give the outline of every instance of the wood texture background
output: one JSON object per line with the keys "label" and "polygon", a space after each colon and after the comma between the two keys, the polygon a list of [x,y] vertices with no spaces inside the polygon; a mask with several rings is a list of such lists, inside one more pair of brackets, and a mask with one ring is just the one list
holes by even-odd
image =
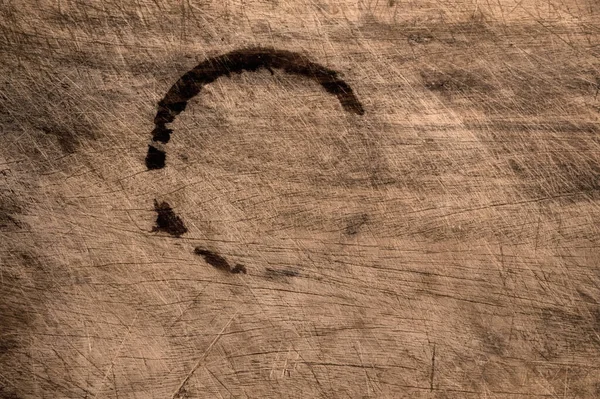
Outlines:
{"label": "wood texture background", "polygon": [[[404,1],[325,1],[1,0],[0,9],[0,398],[600,398],[600,4],[594,0]],[[181,75],[207,58],[252,45],[295,51],[339,72],[365,106],[364,116],[349,114],[314,81],[277,72],[260,71],[223,78],[209,85],[175,121],[167,168],[148,172],[143,162],[158,101]],[[190,231],[178,238],[152,230],[156,219],[154,200],[168,202]],[[193,252],[198,245],[246,267],[248,274],[230,274],[213,268]]]}

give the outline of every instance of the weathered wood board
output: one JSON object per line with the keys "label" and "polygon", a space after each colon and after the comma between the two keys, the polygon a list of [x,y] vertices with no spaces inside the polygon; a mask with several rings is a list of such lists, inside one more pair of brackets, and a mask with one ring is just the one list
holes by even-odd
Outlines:
{"label": "weathered wood board", "polygon": [[[0,2],[0,398],[596,398],[600,397],[600,6],[595,0],[403,1],[323,1],[5,0]],[[165,168],[148,169],[145,160],[159,102],[178,79],[204,60],[237,50],[257,47],[293,52],[339,75],[362,104],[364,113],[347,111],[321,80],[269,68],[219,78],[205,85],[172,123]]]}

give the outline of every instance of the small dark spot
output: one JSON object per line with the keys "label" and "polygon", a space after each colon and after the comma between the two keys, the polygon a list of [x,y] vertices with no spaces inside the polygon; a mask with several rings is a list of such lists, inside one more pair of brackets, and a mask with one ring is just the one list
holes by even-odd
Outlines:
{"label": "small dark spot", "polygon": [[368,215],[366,214],[361,214],[350,218],[350,219],[347,223],[345,230],[344,229],[345,234],[350,235],[356,235],[359,231],[362,226],[368,221]]}
{"label": "small dark spot", "polygon": [[411,44],[427,44],[433,41],[433,36],[432,36],[428,34],[412,34],[408,36],[408,42]]}
{"label": "small dark spot", "polygon": [[155,199],[154,203],[154,207],[157,214],[156,226],[153,227],[152,232],[160,231],[165,232],[175,237],[179,237],[188,231],[181,218],[174,213],[173,210],[167,202],[162,202],[159,204]]}
{"label": "small dark spot", "polygon": [[0,209],[0,230],[7,229],[11,227],[17,227],[17,228],[21,227],[21,226],[20,222],[3,209]]}
{"label": "small dark spot", "polygon": [[145,161],[148,169],[159,169],[164,168],[166,159],[166,153],[163,151],[158,149],[151,145],[148,145],[148,152]]}
{"label": "small dark spot", "polygon": [[231,269],[231,273],[238,274],[236,273],[241,273],[246,274],[247,272],[247,270],[245,266],[241,264],[237,264]]}
{"label": "small dark spot", "polygon": [[597,302],[594,298],[583,290],[579,288],[575,288],[578,293],[582,298],[585,303],[592,304],[596,304]]}
{"label": "small dark spot", "polygon": [[433,91],[440,91],[444,90],[448,82],[446,79],[440,78],[441,79],[429,80],[425,82],[425,87],[430,90]]}
{"label": "small dark spot", "polygon": [[446,92],[483,92],[487,93],[495,89],[481,77],[486,75],[479,70],[477,75],[471,72],[464,70],[452,70],[446,71],[426,70],[421,72],[421,76],[424,82],[425,87],[431,91]]}
{"label": "small dark spot", "polygon": [[245,266],[241,264],[236,264],[233,268],[226,259],[217,253],[209,250],[204,249],[200,247],[196,247],[194,251],[195,254],[203,257],[206,262],[217,269],[235,274],[241,273],[246,274],[247,270]]}
{"label": "small dark spot", "polygon": [[299,276],[299,273],[293,270],[279,269],[266,268],[265,270],[267,277],[273,278],[274,277],[295,277]]}
{"label": "small dark spot", "polygon": [[519,174],[524,172],[524,169],[519,163],[512,159],[509,159],[508,162],[510,167],[514,172],[519,173]]}
{"label": "small dark spot", "polygon": [[10,338],[7,338],[0,340],[0,356],[13,350],[18,347],[17,342],[14,340]]}
{"label": "small dark spot", "polygon": [[9,389],[3,386],[0,386],[0,399],[21,399],[21,395],[20,397],[18,394],[11,390],[7,390]]}

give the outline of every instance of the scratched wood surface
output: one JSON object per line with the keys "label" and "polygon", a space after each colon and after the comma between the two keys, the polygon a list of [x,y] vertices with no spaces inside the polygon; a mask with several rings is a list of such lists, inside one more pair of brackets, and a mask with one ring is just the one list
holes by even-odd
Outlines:
{"label": "scratched wood surface", "polygon": [[[406,1],[223,1],[5,0],[0,2],[0,398],[39,398],[600,398],[600,4],[594,0]],[[364,115],[350,114],[315,81],[276,70],[236,74],[209,83],[173,123],[166,168],[149,171],[144,163],[158,102],[180,76],[208,58],[247,47],[267,47],[294,52],[335,71],[351,86],[364,108]],[[161,211],[166,221],[180,220],[177,236],[156,224]],[[229,273],[241,264],[247,272]]]}

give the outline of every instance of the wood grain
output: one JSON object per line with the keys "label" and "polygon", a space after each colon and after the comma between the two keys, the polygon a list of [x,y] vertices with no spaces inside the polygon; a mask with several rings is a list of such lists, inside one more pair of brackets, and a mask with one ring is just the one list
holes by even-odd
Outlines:
{"label": "wood grain", "polygon": [[[593,0],[472,2],[468,1],[209,1],[20,0],[0,2],[0,397],[5,398],[594,398],[600,397],[600,42],[600,6]],[[338,73],[361,101],[365,115],[346,113],[337,99],[309,78],[264,70],[222,77],[204,87],[173,123],[166,168],[148,171],[144,162],[159,101],[182,75],[206,59],[256,46],[295,52]],[[156,205],[165,203],[186,230],[173,235],[158,226]],[[220,257],[230,268],[219,271],[194,249]],[[243,265],[247,273],[228,273],[234,265]]]}

